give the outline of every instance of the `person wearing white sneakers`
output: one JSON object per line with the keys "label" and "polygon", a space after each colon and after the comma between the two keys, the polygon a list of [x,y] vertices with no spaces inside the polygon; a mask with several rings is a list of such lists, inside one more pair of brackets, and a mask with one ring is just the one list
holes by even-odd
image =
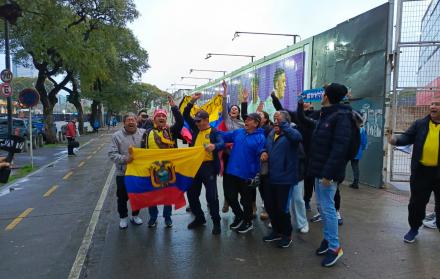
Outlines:
{"label": "person wearing white sneakers", "polygon": [[[116,194],[117,196],[118,212],[120,217],[120,221],[119,225],[120,229],[126,229],[128,226],[128,211],[127,206],[128,196],[125,185],[125,172],[127,163],[130,163],[133,159],[129,153],[129,147],[140,147],[143,134],[146,130],[137,128],[137,116],[133,113],[124,114],[123,121],[124,127],[120,130],[113,134],[109,152],[108,155],[115,165],[116,169],[116,180],[117,190]],[[137,211],[132,211],[132,216],[130,219],[131,223],[135,225],[140,225],[143,223],[142,219],[138,216],[139,210]]]}

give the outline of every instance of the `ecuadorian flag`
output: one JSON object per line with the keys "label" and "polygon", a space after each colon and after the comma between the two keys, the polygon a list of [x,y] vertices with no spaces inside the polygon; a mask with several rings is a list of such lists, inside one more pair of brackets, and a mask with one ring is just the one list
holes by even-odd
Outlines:
{"label": "ecuadorian flag", "polygon": [[138,210],[142,208],[159,205],[175,205],[176,210],[186,205],[184,192],[188,190],[191,185],[194,178],[203,161],[205,155],[205,151],[203,147],[191,147],[190,148],[156,149],[129,148],[134,160],[127,165],[125,176],[125,182],[128,195],[132,210]]}

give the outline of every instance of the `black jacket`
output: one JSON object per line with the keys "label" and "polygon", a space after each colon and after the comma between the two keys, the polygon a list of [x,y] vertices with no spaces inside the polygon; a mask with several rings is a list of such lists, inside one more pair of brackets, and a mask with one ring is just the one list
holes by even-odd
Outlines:
{"label": "black jacket", "polygon": [[[402,135],[396,137],[396,141],[395,146],[402,146],[409,145],[413,144],[413,148],[411,162],[411,171],[413,175],[416,171],[423,154],[423,149],[429,129],[430,116],[429,115],[421,119],[416,120]],[[440,178],[440,167],[437,165],[437,177]]]}
{"label": "black jacket", "polygon": [[[215,149],[213,153],[215,168],[217,176],[218,175],[220,171],[220,162],[218,154],[218,151],[223,150],[225,145],[224,146],[224,141],[221,135],[216,129],[212,127],[211,129],[210,136],[210,142],[215,145]],[[198,135],[199,134],[199,130],[196,125],[194,120],[191,116],[190,113],[192,108],[194,104],[190,102],[189,102],[185,108],[183,113],[183,117],[185,121],[186,121],[190,128],[190,131],[192,135],[192,140],[190,146],[194,146],[195,143]]]}
{"label": "black jacket", "polygon": [[309,153],[308,175],[318,178],[326,178],[338,182],[342,182],[345,176],[345,172],[351,137],[351,131],[352,127],[351,118],[351,107],[341,104],[337,104],[329,107],[323,107],[321,110],[321,116],[312,135],[311,143]]}

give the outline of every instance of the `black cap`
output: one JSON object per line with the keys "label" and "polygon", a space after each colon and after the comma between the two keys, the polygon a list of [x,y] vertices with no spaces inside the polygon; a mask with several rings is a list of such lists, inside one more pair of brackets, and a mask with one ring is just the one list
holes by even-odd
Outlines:
{"label": "black cap", "polygon": [[261,118],[259,114],[257,113],[251,113],[247,115],[247,118],[250,118],[258,122],[259,123],[261,123]]}
{"label": "black cap", "polygon": [[346,86],[341,84],[335,83],[331,83],[330,85],[324,86],[325,92],[325,96],[326,94],[331,104],[337,104],[342,101],[345,96],[348,92],[348,90]]}
{"label": "black cap", "polygon": [[198,121],[204,119],[209,119],[209,115],[206,111],[202,110],[198,111],[195,115],[194,120]]}

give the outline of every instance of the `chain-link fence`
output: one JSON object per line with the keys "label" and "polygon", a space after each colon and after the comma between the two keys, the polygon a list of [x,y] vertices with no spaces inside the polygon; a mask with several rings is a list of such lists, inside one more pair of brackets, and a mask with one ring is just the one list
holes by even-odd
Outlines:
{"label": "chain-link fence", "polygon": [[[396,134],[402,133],[417,119],[424,117],[428,114],[432,96],[440,94],[440,0],[399,0],[397,4],[395,43],[395,50],[393,93],[392,111],[393,119],[392,128]],[[393,148],[390,155],[391,163],[391,181],[409,181],[410,171],[411,147]]]}

